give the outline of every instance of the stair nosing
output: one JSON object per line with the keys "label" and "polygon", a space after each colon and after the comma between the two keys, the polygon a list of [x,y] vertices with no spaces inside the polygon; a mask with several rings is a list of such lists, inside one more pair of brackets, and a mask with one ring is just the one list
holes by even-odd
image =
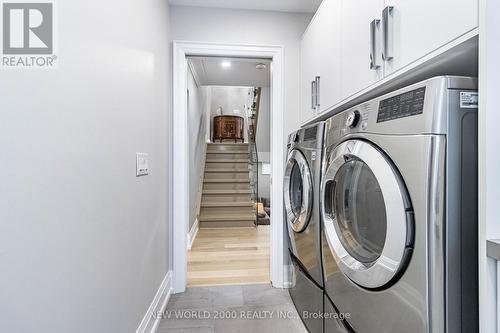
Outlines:
{"label": "stair nosing", "polygon": [[240,202],[203,202],[201,203],[201,207],[206,207],[204,208],[211,207],[250,207],[254,206],[254,203],[250,201],[242,201]]}
{"label": "stair nosing", "polygon": [[241,179],[220,179],[214,178],[206,179],[205,177],[204,182],[205,183],[211,183],[209,184],[218,183],[251,183],[250,179],[243,178]]}
{"label": "stair nosing", "polygon": [[212,216],[200,215],[197,219],[201,222],[208,221],[212,222],[219,221],[229,221],[227,222],[236,221],[252,221],[256,219],[256,217],[254,214],[242,215],[231,215],[226,215]]}
{"label": "stair nosing", "polygon": [[241,150],[229,151],[219,150],[213,151],[207,150],[207,154],[250,154],[248,153],[250,152]]}
{"label": "stair nosing", "polygon": [[247,169],[222,169],[216,168],[218,169],[205,169],[205,172],[208,173],[215,173],[219,172],[220,173],[222,172],[227,173],[225,172],[232,173],[245,173],[250,171]]}
{"label": "stair nosing", "polygon": [[213,159],[208,159],[207,158],[206,163],[237,163],[235,164],[247,163],[249,162],[248,159],[219,159],[221,160]]}
{"label": "stair nosing", "polygon": [[207,142],[207,145],[248,145],[248,142],[235,142],[237,143],[231,142],[221,142],[223,143],[217,142]]}
{"label": "stair nosing", "polygon": [[252,191],[250,190],[236,190],[232,189],[226,190],[205,190],[205,189],[201,192],[204,194],[252,194]]}

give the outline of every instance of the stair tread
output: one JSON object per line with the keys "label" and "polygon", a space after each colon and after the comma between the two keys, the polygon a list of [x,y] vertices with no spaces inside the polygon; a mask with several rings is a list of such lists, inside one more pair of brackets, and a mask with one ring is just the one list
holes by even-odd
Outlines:
{"label": "stair tread", "polygon": [[236,221],[238,222],[230,221],[206,221],[204,222],[200,222],[200,229],[214,229],[225,228],[223,229],[232,228],[254,228],[255,226],[255,221]]}
{"label": "stair tread", "polygon": [[212,150],[214,151],[207,150],[207,154],[243,154],[248,155],[249,153],[248,151],[244,150],[235,150],[231,151],[223,150]]}
{"label": "stair tread", "polygon": [[209,163],[247,163],[250,161],[247,159],[207,159],[206,162]]}
{"label": "stair tread", "polygon": [[257,218],[255,214],[247,213],[249,214],[202,214],[198,217],[199,221],[253,221]]}
{"label": "stair tread", "polygon": [[204,171],[208,173],[221,172],[227,172],[240,173],[244,173],[249,172],[249,169],[233,168],[208,168]]}
{"label": "stair tread", "polygon": [[254,206],[254,203],[250,201],[232,202],[225,201],[223,202],[203,202],[201,203],[201,207],[250,207]]}
{"label": "stair tread", "polygon": [[231,179],[232,178],[217,179],[219,178],[208,178],[210,179],[205,178],[204,181],[204,183],[250,183],[250,179],[244,178],[239,179],[235,178]]}
{"label": "stair tread", "polygon": [[248,143],[243,143],[239,142],[239,143],[226,142],[218,143],[220,142],[216,142],[214,143],[207,143],[208,146],[248,146]]}
{"label": "stair tread", "polygon": [[234,189],[231,189],[227,190],[203,190],[203,194],[250,194],[253,192],[250,190],[243,190],[239,189],[239,190]]}

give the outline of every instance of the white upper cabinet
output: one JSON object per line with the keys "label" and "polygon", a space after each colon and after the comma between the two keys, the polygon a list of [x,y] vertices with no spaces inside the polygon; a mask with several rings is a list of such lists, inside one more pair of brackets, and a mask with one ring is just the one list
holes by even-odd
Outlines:
{"label": "white upper cabinet", "polygon": [[356,94],[369,88],[391,74],[402,75],[405,71],[404,67],[413,64],[419,59],[434,51],[438,51],[454,40],[475,29],[478,25],[478,0],[324,0],[303,37],[301,44],[301,121],[308,121],[319,113],[330,110]]}
{"label": "white upper cabinet", "polygon": [[300,75],[301,87],[301,109],[302,121],[306,120],[312,117],[316,114],[315,83],[312,83],[319,74],[319,60],[320,52],[318,51],[321,45],[319,38],[323,35],[319,28],[315,24],[311,24],[304,35],[301,44],[301,61],[300,59],[301,67]]}
{"label": "white upper cabinet", "polygon": [[320,39],[319,57],[318,61],[319,65],[318,95],[318,112],[322,112],[332,107],[341,100],[340,54],[340,39],[341,35],[340,28],[340,1],[336,0],[323,0],[322,9],[316,16],[318,28],[322,31],[322,38]]}
{"label": "white upper cabinet", "polygon": [[305,120],[316,114],[320,113],[339,102],[341,97],[340,60],[340,0],[323,0],[320,8],[304,35],[301,44],[301,81],[302,89],[301,102]]}
{"label": "white upper cabinet", "polygon": [[341,4],[341,38],[340,49],[341,69],[340,73],[342,85],[341,94],[344,99],[367,87],[381,79],[384,75],[383,62],[381,56],[381,17],[384,6],[384,0],[340,0]]}
{"label": "white upper cabinet", "polygon": [[472,30],[478,26],[478,0],[441,0],[437,1],[421,0],[386,0],[385,4],[383,25],[386,29],[382,32],[386,39],[384,47],[393,58],[385,61],[387,75],[442,47],[454,39]]}

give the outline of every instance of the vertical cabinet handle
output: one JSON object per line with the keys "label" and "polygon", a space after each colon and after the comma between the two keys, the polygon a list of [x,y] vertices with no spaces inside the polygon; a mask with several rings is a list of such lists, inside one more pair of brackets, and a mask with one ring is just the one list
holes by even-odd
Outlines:
{"label": "vertical cabinet handle", "polygon": [[382,15],[382,22],[383,42],[382,59],[385,61],[389,61],[393,59],[394,27],[394,6],[388,6],[384,8]]}
{"label": "vertical cabinet handle", "polygon": [[315,93],[316,98],[315,96],[316,101],[315,106],[318,107],[320,106],[320,76],[316,76],[315,79],[316,95]]}
{"label": "vertical cabinet handle", "polygon": [[311,84],[311,109],[315,109],[315,102],[316,88],[315,84],[316,85],[315,81],[312,81]]}
{"label": "vertical cabinet handle", "polygon": [[380,19],[374,19],[370,24],[370,69],[374,70],[378,70],[381,67],[379,50],[378,45],[379,39]]}

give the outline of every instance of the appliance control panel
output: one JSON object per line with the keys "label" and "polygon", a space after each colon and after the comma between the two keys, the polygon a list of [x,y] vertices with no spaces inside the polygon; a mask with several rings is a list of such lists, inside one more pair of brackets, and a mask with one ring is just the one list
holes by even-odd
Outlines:
{"label": "appliance control panel", "polygon": [[352,128],[356,127],[359,122],[360,118],[360,114],[358,110],[353,110],[355,111],[349,111],[346,118],[345,122],[345,126]]}
{"label": "appliance control panel", "polygon": [[377,123],[417,115],[423,113],[425,93],[425,86],[417,89],[406,92],[380,101],[378,109]]}

